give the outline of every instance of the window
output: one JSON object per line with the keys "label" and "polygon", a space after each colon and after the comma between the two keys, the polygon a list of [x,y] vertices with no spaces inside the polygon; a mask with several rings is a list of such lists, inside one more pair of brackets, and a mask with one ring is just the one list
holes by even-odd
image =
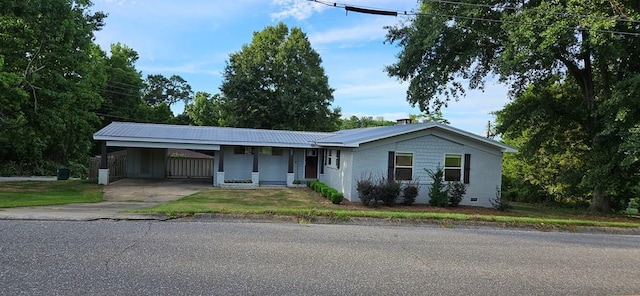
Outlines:
{"label": "window", "polygon": [[338,169],[340,168],[340,150],[328,149],[327,152],[327,158],[326,163],[327,167]]}
{"label": "window", "polygon": [[238,146],[234,147],[234,154],[245,155],[251,155],[252,153],[252,148],[250,147],[249,147]]}
{"label": "window", "polygon": [[260,147],[259,150],[260,155],[267,155],[280,156],[283,154],[283,150],[282,148],[264,147]]}
{"label": "window", "polygon": [[445,181],[461,181],[462,171],[462,155],[456,154],[446,154],[445,156],[444,177]]}
{"label": "window", "polygon": [[413,172],[413,153],[395,153],[395,180],[412,180]]}

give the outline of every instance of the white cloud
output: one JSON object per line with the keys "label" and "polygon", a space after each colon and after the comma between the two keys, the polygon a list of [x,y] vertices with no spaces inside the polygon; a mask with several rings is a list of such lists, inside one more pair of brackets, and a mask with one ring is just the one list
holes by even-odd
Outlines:
{"label": "white cloud", "polygon": [[[339,9],[343,10],[345,4],[337,3],[337,7],[332,7],[330,2],[323,1],[320,3],[308,0],[273,0],[272,4],[281,8],[282,9],[271,14],[272,19],[280,20],[290,18],[294,18],[298,20],[302,20],[310,18],[316,13],[319,13],[328,9]],[[350,0],[348,5],[381,10],[402,11],[410,11],[416,8],[416,0]]]}
{"label": "white cloud", "polygon": [[349,27],[339,27],[320,32],[316,32],[309,34],[309,39],[312,45],[315,47],[321,48],[331,44],[341,44],[338,46],[352,45],[358,42],[378,40],[384,40],[387,32],[383,27],[390,24],[389,22],[376,17],[364,23],[358,23],[357,25]]}
{"label": "white cloud", "polygon": [[281,20],[289,18],[294,18],[298,20],[303,20],[311,17],[314,13],[324,11],[328,6],[318,3],[306,0],[274,0],[272,3],[277,6],[284,8],[277,12],[270,14],[271,18],[275,20]]}

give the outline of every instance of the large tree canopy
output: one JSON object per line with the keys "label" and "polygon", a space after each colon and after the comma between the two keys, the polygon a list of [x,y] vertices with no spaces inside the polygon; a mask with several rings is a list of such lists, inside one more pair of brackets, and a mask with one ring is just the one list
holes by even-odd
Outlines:
{"label": "large tree canopy", "polygon": [[0,138],[0,157],[3,166],[9,166],[12,171],[19,171],[20,167],[26,168],[24,173],[37,173],[52,174],[46,163],[64,163],[85,158],[92,144],[91,137],[98,119],[94,112],[100,105],[101,98],[98,92],[104,85],[105,77],[101,67],[99,50],[93,43],[93,33],[103,25],[104,13],[89,13],[90,0],[7,0],[0,2],[0,55],[4,60],[0,75],[0,119],[2,123]]}
{"label": "large tree canopy", "polygon": [[285,24],[281,23],[275,26],[270,26],[259,32],[255,32],[251,43],[243,46],[239,52],[231,54],[224,72],[224,80],[220,89],[223,95],[221,106],[224,113],[225,125],[240,127],[299,130],[337,130],[339,122],[340,110],[331,108],[333,90],[328,86],[328,79],[321,65],[321,58],[313,48],[302,30],[294,27],[290,30]]}
{"label": "large tree canopy", "polygon": [[639,20],[640,6],[636,0],[541,0],[531,1],[509,0],[476,0],[472,1],[423,1],[418,15],[407,25],[389,28],[388,40],[399,44],[402,48],[397,63],[386,68],[389,74],[403,80],[409,80],[408,101],[424,110],[438,109],[449,101],[464,96],[465,86],[460,82],[467,78],[470,88],[482,88],[486,77],[494,73],[511,86],[512,94],[516,98],[532,85],[540,84],[547,85],[550,80],[561,81],[570,80],[579,94],[579,103],[574,106],[583,116],[579,123],[588,147],[585,157],[584,179],[592,188],[591,210],[609,211],[609,197],[619,184],[612,179],[621,159],[621,144],[627,141],[631,127],[639,122],[640,116],[636,112],[625,112],[625,125],[615,124],[616,116],[604,110],[625,108],[629,101],[622,99],[628,86],[640,72],[640,24]]}

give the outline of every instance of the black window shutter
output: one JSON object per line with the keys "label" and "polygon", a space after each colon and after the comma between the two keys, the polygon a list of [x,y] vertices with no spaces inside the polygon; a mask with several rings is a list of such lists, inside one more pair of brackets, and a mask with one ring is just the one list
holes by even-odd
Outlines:
{"label": "black window shutter", "polygon": [[465,154],[464,157],[464,184],[469,184],[470,182],[470,159],[471,155],[469,154]]}
{"label": "black window shutter", "polygon": [[326,154],[325,149],[321,149],[320,152],[320,161],[319,159],[320,165],[320,174],[324,174],[324,168],[326,164]]}
{"label": "black window shutter", "polygon": [[395,180],[395,152],[393,151],[389,151],[388,154],[388,180],[391,181],[391,180]]}
{"label": "black window shutter", "polygon": [[339,169],[340,167],[340,155],[341,151],[339,150],[337,150],[336,153],[336,168]]}

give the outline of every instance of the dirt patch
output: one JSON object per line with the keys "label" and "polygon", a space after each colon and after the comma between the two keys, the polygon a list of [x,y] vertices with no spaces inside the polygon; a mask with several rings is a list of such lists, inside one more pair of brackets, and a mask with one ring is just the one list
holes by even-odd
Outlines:
{"label": "dirt patch", "polygon": [[104,191],[103,200],[114,202],[168,202],[190,195],[194,194],[203,190],[212,188],[212,184],[211,180],[205,179],[162,179],[158,180],[140,179],[123,179],[112,183],[104,187]]}

